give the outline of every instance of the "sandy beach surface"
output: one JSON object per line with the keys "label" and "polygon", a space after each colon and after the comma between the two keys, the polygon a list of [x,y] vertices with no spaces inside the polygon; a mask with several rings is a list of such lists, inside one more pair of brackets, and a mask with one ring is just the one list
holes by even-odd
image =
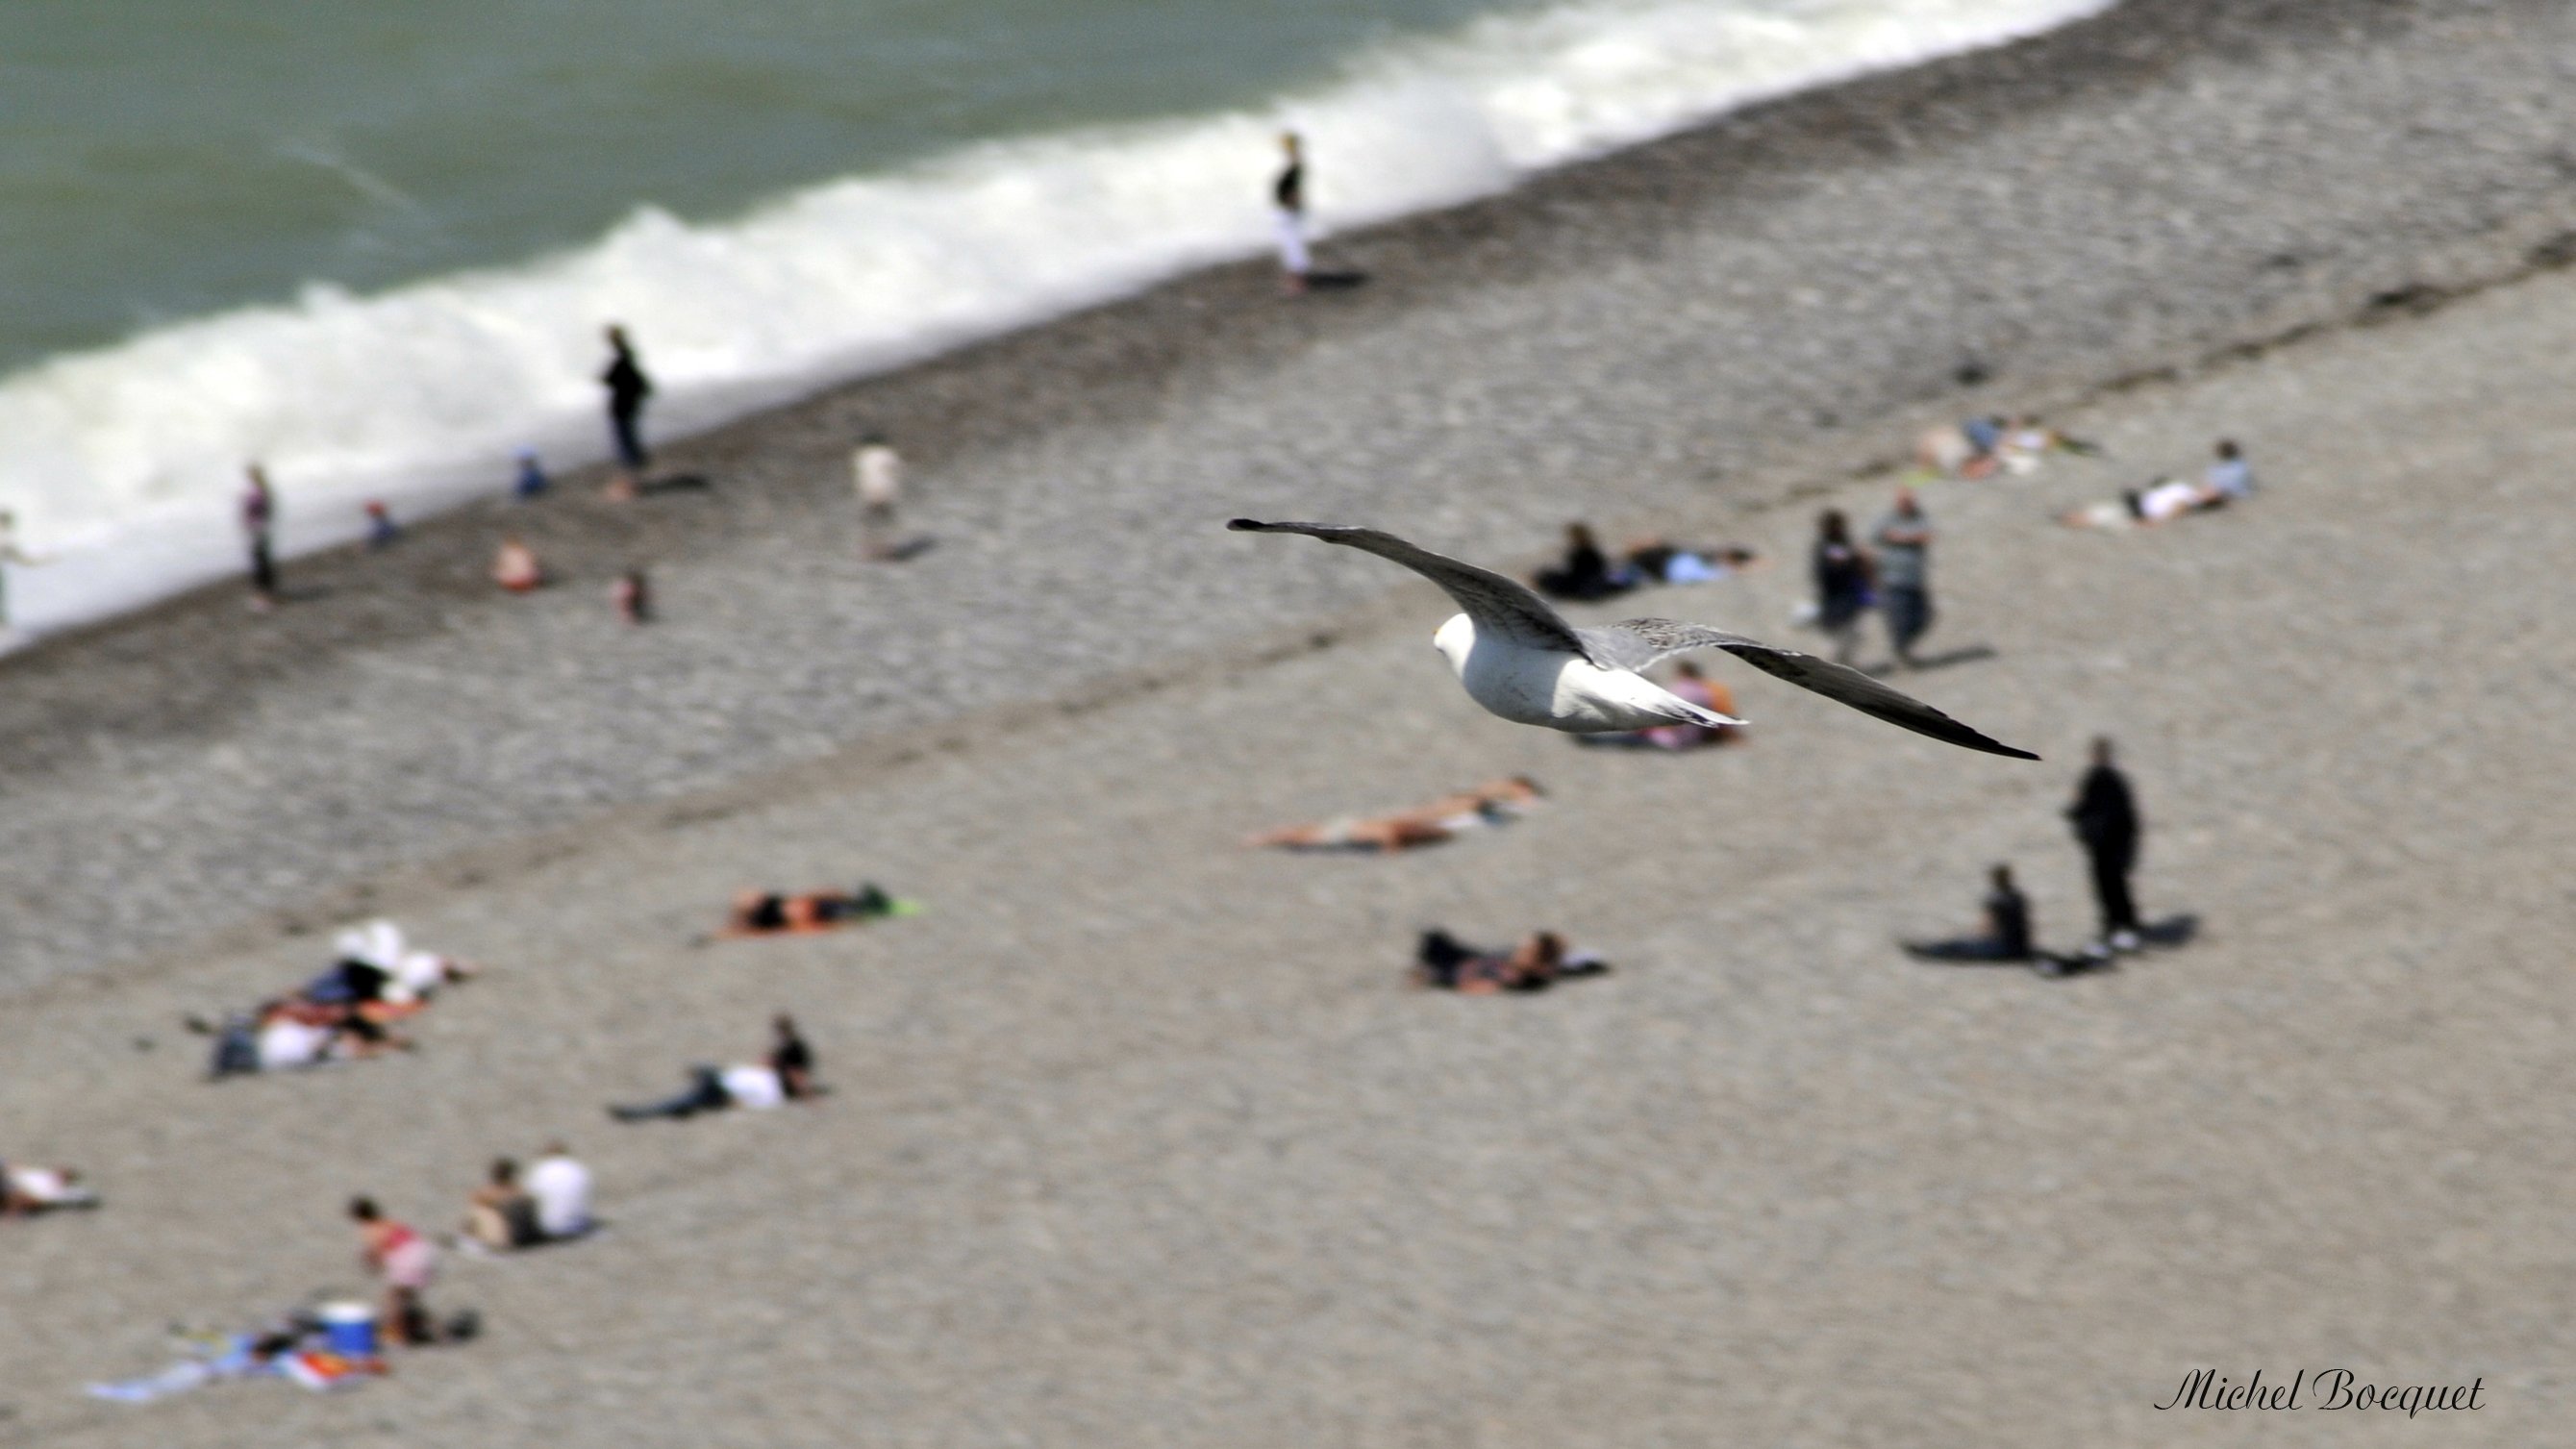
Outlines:
{"label": "sandy beach surface", "polygon": [[[305,598],[265,619],[203,597],[0,663],[6,1152],[88,1167],[104,1210],[0,1228],[0,1289],[30,1325],[0,1349],[0,1441],[71,1445],[297,1443],[1361,1445],[2543,1443],[2570,1417],[2576,1248],[2562,1209],[2576,786],[2566,775],[2576,428],[2562,361],[2576,325],[2576,10],[2546,5],[2140,3],[2054,38],[1785,104],[1468,209],[1340,242],[1372,284],[1289,308],[1238,268],[684,444],[671,461],[717,483],[622,510],[579,496],[443,519],[390,554],[300,567]],[[1684,757],[1590,750],[1476,712],[1428,647],[1445,604],[1374,559],[1218,528],[1230,513],[1373,520],[1476,557],[1527,560],[1567,516],[1754,544],[1772,568],[1585,614],[1668,613],[1789,640],[1811,510],[1879,511],[1889,459],[1925,420],[2029,405],[2109,450],[2023,479],[1935,486],[1941,666],[1905,686],[2049,760],[2036,766],[1949,751],[1724,664],[1753,741]],[[444,1228],[487,1158],[564,1134],[598,1170],[607,1237],[518,1260],[451,1263],[435,1300],[483,1310],[487,1336],[344,1398],[233,1384],[140,1409],[85,1401],[79,1384],[159,1367],[164,1322],[234,1324],[359,1277],[338,1205],[354,1190]],[[2199,942],[2078,980],[1907,963],[1891,940],[1966,927],[1986,863],[2014,861],[2056,946],[2091,928],[2080,860],[2060,818],[2089,735],[2118,734],[2150,824],[2144,905],[2200,918]],[[408,1057],[209,1087],[180,1015],[250,1002],[325,965],[330,927],[375,909],[491,970],[427,1014]],[[1257,828],[1401,804],[1517,770],[1553,795],[1524,822],[1398,859],[1289,857],[1240,847]],[[600,1106],[669,1091],[687,1063],[745,1058],[775,1008],[803,1019],[834,1093],[810,1107],[615,1127]],[[1482,942],[1554,925],[1618,969],[1535,998],[1456,999],[1403,987],[1413,933],[1435,923]],[[2195,1368],[2485,1386],[2476,1414],[2156,1411]],[[2247,441],[2266,489],[2246,508],[2125,535],[2062,530],[2055,512],[2200,463],[2222,433]],[[842,885],[867,876],[929,904],[924,915],[815,939],[697,944],[736,887]],[[898,569],[859,564],[842,455],[863,419],[911,446],[930,552]],[[525,532],[569,577],[533,600],[491,600],[479,568],[503,528]],[[666,622],[621,633],[605,583],[631,560],[653,564]]]}

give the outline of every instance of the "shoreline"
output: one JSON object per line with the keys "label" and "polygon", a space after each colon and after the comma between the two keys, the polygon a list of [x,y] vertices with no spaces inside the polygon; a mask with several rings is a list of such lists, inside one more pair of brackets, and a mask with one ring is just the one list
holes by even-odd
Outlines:
{"label": "shoreline", "polygon": [[[387,556],[346,549],[297,562],[289,586],[320,594],[252,623],[218,587],[0,659],[0,734],[18,742],[0,788],[52,795],[56,822],[80,820],[80,795],[168,762],[201,773],[209,754],[260,748],[264,713],[318,704],[364,734],[382,713],[350,698],[371,670],[416,683],[410,708],[460,706],[459,730],[521,740],[527,728],[586,730],[654,705],[613,678],[583,678],[561,726],[451,670],[466,658],[530,687],[579,639],[572,597],[645,560],[710,627],[691,639],[658,625],[639,652],[672,690],[788,608],[843,610],[858,660],[948,652],[953,611],[1017,606],[990,578],[958,592],[948,546],[993,547],[977,568],[1083,557],[1021,518],[1098,531],[1044,488],[1068,451],[1121,520],[1232,505],[1171,486],[1220,458],[1236,494],[1278,494],[1284,475],[1325,466],[1350,407],[1369,410],[1358,451],[1425,485],[1397,506],[1408,525],[1518,558],[1577,506],[1614,527],[1710,528],[1895,453],[1914,420],[1974,408],[2017,410],[2505,279],[2559,254],[2576,214],[2562,185],[2472,222],[2430,213],[2359,252],[2335,247],[2350,218],[2307,205],[2284,250],[2260,251],[2234,235],[2180,254],[2194,274],[2238,273],[2234,288],[2172,285],[2088,235],[2026,249],[2031,295],[1993,294],[1963,258],[1991,248],[1994,219],[1971,208],[1923,218],[1935,245],[1911,261],[1872,258],[1868,190],[1944,194],[1945,172],[2216,73],[2263,77],[2320,52],[2361,58],[2436,21],[2394,2],[2326,20],[2289,5],[2241,0],[2132,0],[2120,9],[2035,38],[1769,102],[1696,130],[1542,176],[1501,197],[1336,239],[1327,255],[1372,274],[1358,291],[1282,305],[1264,263],[1239,263],[737,422],[669,447],[667,467],[714,476],[714,491],[621,509],[591,499],[592,470],[533,509],[482,501],[425,522]],[[445,758],[432,730],[396,753],[329,746],[317,797],[289,810],[293,874],[217,880],[190,905],[143,901],[0,936],[0,974],[13,984],[201,935],[131,919],[223,899],[239,922],[502,838],[536,837],[834,755],[866,739],[948,727],[1122,676],[1140,665],[1113,629],[999,689],[967,674],[891,702],[832,679],[794,677],[799,698],[750,730],[718,719],[758,668],[707,684],[705,743],[630,781],[632,753],[579,750],[496,773]],[[1519,339],[1507,312],[1540,295],[1541,339],[1588,360],[1581,408],[1517,429],[1524,473],[1470,525],[1440,490],[1496,453],[1455,435],[1554,402],[1526,381],[1438,400],[1363,387],[1278,419],[1241,412],[1271,378],[1316,382],[1318,359],[1437,356],[1464,317],[1487,338]],[[1741,392],[1696,424],[1648,406],[1671,388],[1594,345],[1563,305],[1710,235],[1718,252],[1780,281],[1689,301],[1719,337],[1685,360]],[[904,600],[809,548],[806,534],[843,528],[840,451],[862,421],[896,434],[943,546],[903,572]],[[529,791],[531,809],[352,841],[337,819],[364,807],[369,771],[426,765],[455,793]],[[248,842],[239,800],[102,865],[83,839],[38,852],[126,882],[207,860]],[[1311,566],[1276,559],[1247,599],[1224,577],[1200,579],[1194,597],[1259,632],[1329,607]],[[525,533],[569,583],[537,610],[488,596],[483,552],[504,527]],[[1160,484],[1126,488],[1109,472],[1213,400],[1227,410],[1217,448],[1162,463]],[[1588,469],[1585,453],[1652,482],[1573,504],[1545,472]],[[2056,280],[2127,261],[2106,317],[2044,296]],[[316,754],[281,746],[256,808],[277,810]],[[1799,223],[1854,253],[1779,266]],[[823,618],[779,643],[796,658],[849,648]],[[1189,601],[1116,601],[1141,627],[1197,617]],[[2052,197],[2006,170],[2004,200],[2045,217]],[[1239,647],[1204,629],[1177,642],[1185,659]],[[1907,295],[1907,272],[1944,284],[1966,266],[1953,296]],[[160,833],[141,806],[99,828]],[[1332,482],[1352,500],[1376,495],[1360,468]],[[795,589],[760,603],[782,555]],[[2105,159],[2135,151],[2124,135],[2099,142]],[[1954,375],[1972,361],[1989,380],[1963,388]],[[1768,357],[1725,350],[1734,337],[1769,348]],[[2424,164],[2457,177],[2449,152]]]}

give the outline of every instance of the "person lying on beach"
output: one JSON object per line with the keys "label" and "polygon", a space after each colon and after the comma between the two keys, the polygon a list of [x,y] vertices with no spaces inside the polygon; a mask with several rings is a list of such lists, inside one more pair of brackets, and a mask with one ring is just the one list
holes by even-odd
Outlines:
{"label": "person lying on beach", "polygon": [[328,1062],[372,1057],[393,1050],[410,1050],[412,1041],[348,1003],[323,1003],[292,995],[263,1004],[253,1022],[257,1071],[298,1069]]}
{"label": "person lying on beach", "polygon": [[[1711,726],[1687,723],[1652,727],[1643,730],[1575,735],[1576,743],[1589,746],[1642,747],[1679,751],[1728,743],[1743,738],[1745,728],[1740,725]],[[1715,713],[1732,716],[1734,708],[1731,693],[1722,682],[1710,679],[1693,663],[1685,661],[1676,665],[1674,675],[1664,687],[1677,697]]]}
{"label": "person lying on beach", "polygon": [[1566,552],[1560,566],[1538,572],[1532,581],[1541,593],[1555,599],[1590,601],[1612,598],[1635,587],[1635,580],[1614,574],[1588,526],[1577,521],[1566,527]]}
{"label": "person lying on beach", "polygon": [[1444,841],[1465,830],[1506,823],[1524,813],[1544,795],[1540,787],[1527,776],[1514,776],[1446,797],[1423,806],[1376,817],[1345,817],[1319,824],[1287,827],[1252,837],[1247,844],[1311,850],[1370,850],[1389,852]]}
{"label": "person lying on beach", "polygon": [[722,935],[733,937],[759,935],[819,933],[861,921],[917,913],[918,905],[889,896],[873,883],[863,883],[856,892],[823,891],[792,895],[748,889],[735,895]]}
{"label": "person lying on beach", "polygon": [[1509,954],[1480,951],[1462,944],[1444,930],[1434,929],[1423,932],[1411,976],[1415,985],[1426,988],[1454,990],[1462,994],[1493,994],[1543,991],[1560,980],[1609,972],[1609,965],[1594,953],[1571,950],[1559,934],[1545,931],[1533,933]]}
{"label": "person lying on beach", "polygon": [[1616,577],[1676,586],[1716,581],[1760,565],[1761,561],[1752,549],[1733,544],[1710,549],[1694,549],[1677,546],[1664,539],[1649,536],[1630,540],[1624,551],[1622,565]]}
{"label": "person lying on beach", "polygon": [[2117,502],[2096,503],[2062,513],[2057,521],[2068,527],[2117,530],[2151,526],[2197,512],[2223,507],[2229,500],[2228,495],[2189,481],[2164,476],[2143,489],[2126,490]]}
{"label": "person lying on beach", "polygon": [[81,1184],[79,1171],[71,1167],[10,1163],[0,1164],[0,1217],[27,1217],[53,1211],[96,1207],[100,1200],[95,1192]]}
{"label": "person lying on beach", "polygon": [[544,571],[533,549],[516,537],[505,538],[496,551],[490,572],[494,582],[505,591],[516,593],[532,592],[545,582]]}
{"label": "person lying on beach", "polygon": [[607,1110],[615,1120],[630,1122],[661,1118],[680,1119],[733,1107],[764,1110],[821,1095],[822,1089],[813,1079],[814,1057],[788,1015],[782,1013],[773,1020],[773,1045],[762,1062],[719,1068],[701,1065],[690,1069],[690,1084],[683,1092],[659,1102],[634,1105],[613,1105]]}
{"label": "person lying on beach", "polygon": [[463,1229],[465,1236],[488,1250],[506,1251],[535,1246],[547,1237],[539,1223],[537,1199],[519,1183],[516,1162],[502,1157],[491,1164],[486,1183],[471,1193]]}
{"label": "person lying on beach", "polygon": [[2102,450],[2094,443],[2073,437],[2046,425],[2038,415],[2026,415],[2015,420],[2006,427],[1997,445],[1997,455],[2006,470],[2016,474],[2027,474],[2035,470],[2046,455],[2057,451],[2086,457],[2099,456]]}

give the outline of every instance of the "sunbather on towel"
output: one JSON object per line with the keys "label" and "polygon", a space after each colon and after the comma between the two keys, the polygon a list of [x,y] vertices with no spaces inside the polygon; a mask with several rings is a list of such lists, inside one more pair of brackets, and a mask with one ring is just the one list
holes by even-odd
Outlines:
{"label": "sunbather on towel", "polygon": [[854,892],[824,891],[790,895],[746,889],[734,898],[724,933],[729,936],[818,933],[862,920],[913,913],[918,907],[892,897],[872,883],[864,883]]}
{"label": "sunbather on towel", "polygon": [[1375,817],[1342,817],[1319,824],[1287,827],[1252,837],[1250,845],[1316,850],[1357,849],[1390,852],[1446,840],[1462,831],[1505,822],[1524,812],[1544,794],[1537,784],[1524,775],[1495,781],[1415,808]]}
{"label": "sunbather on towel", "polygon": [[1561,979],[1606,973],[1610,968],[1597,954],[1571,949],[1555,932],[1534,932],[1509,954],[1482,951],[1463,945],[1444,930],[1433,929],[1422,934],[1412,975],[1415,984],[1428,988],[1453,990],[1463,994],[1493,994],[1543,991]]}

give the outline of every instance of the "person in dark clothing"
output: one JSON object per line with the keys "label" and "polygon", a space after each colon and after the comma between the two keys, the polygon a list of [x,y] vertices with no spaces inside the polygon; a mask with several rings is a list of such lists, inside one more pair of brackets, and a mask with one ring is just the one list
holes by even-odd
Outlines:
{"label": "person in dark clothing", "polygon": [[248,543],[253,609],[264,611],[275,606],[280,586],[273,558],[273,535],[276,509],[274,493],[261,465],[253,463],[246,466],[247,483],[240,500],[240,521]]}
{"label": "person in dark clothing", "polygon": [[2102,736],[2092,743],[2093,764],[2083,778],[2077,798],[2065,813],[2086,853],[2102,922],[2102,945],[2110,950],[2133,951],[2140,948],[2140,923],[2128,880],[2137,858],[2142,825],[2126,780],[2114,766],[2112,740]]}
{"label": "person in dark clothing", "polygon": [[622,326],[610,325],[605,337],[613,352],[612,361],[600,378],[608,393],[611,428],[620,472],[613,490],[620,496],[632,496],[650,459],[640,435],[640,416],[644,403],[652,394],[653,386],[641,367],[630,341]]}
{"label": "person in dark clothing", "polygon": [[1272,185],[1274,215],[1282,272],[1282,289],[1290,295],[1302,294],[1307,288],[1311,262],[1306,238],[1304,172],[1301,140],[1295,132],[1288,132],[1279,137],[1285,163]]}
{"label": "person in dark clothing", "polygon": [[1533,581],[1541,592],[1554,598],[1584,601],[1605,599],[1626,592],[1634,585],[1614,574],[1588,526],[1574,522],[1566,527],[1566,554],[1560,567],[1541,571]]}
{"label": "person in dark clothing", "polygon": [[782,1090],[789,1099],[801,1099],[817,1094],[812,1075],[814,1062],[811,1050],[799,1035],[791,1016],[781,1012],[773,1020],[774,1041],[766,1063],[777,1075]]}
{"label": "person in dark clothing", "polygon": [[722,1110],[732,1104],[732,1097],[724,1084],[721,1070],[713,1066],[699,1065],[690,1069],[690,1086],[678,1095],[657,1103],[609,1107],[610,1114],[619,1121],[638,1121],[656,1118],[684,1119],[702,1112]]}
{"label": "person in dark clothing", "polygon": [[1816,596],[1817,626],[1833,640],[1835,662],[1849,664],[1858,636],[1859,618],[1872,604],[1870,558],[1850,539],[1847,519],[1840,510],[1827,509],[1818,518],[1818,535],[1810,557]]}
{"label": "person in dark clothing", "polygon": [[2026,896],[2016,887],[2009,864],[1996,864],[1990,872],[1990,889],[1983,902],[1983,930],[1978,936],[1938,942],[1907,942],[1904,947],[1908,954],[1922,960],[1970,962],[2018,962],[2031,960],[2034,955],[2030,910]]}

